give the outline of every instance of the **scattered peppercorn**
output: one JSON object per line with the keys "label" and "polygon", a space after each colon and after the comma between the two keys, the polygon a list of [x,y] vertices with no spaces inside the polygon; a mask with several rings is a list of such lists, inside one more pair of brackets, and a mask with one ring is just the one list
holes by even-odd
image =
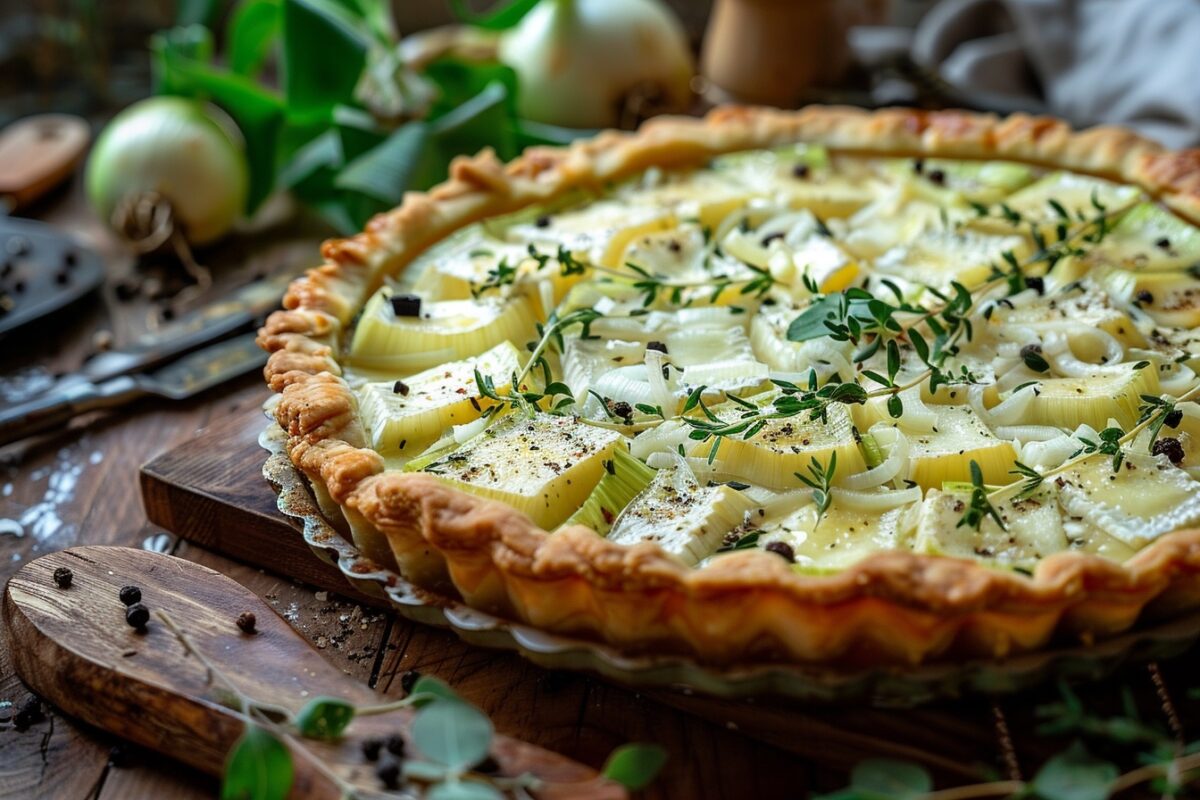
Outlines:
{"label": "scattered peppercorn", "polygon": [[483,775],[494,775],[500,771],[500,765],[490,753],[484,760],[474,767],[473,771]]}
{"label": "scattered peppercorn", "polygon": [[173,320],[175,316],[175,312],[173,308],[169,306],[164,306],[160,312],[160,317],[162,321],[169,321]]}
{"label": "scattered peppercorn", "polygon": [[379,758],[383,743],[380,739],[373,738],[362,741],[361,745],[361,749],[364,759],[370,762],[376,762]]}
{"label": "scattered peppercorn", "polygon": [[627,401],[619,401],[612,406],[613,414],[620,418],[627,420],[631,418],[633,413],[633,408]]}
{"label": "scattered peppercorn", "polygon": [[1185,453],[1178,439],[1171,437],[1164,437],[1155,440],[1152,447],[1152,453],[1155,455],[1166,455],[1173,464],[1179,464],[1185,459]]}
{"label": "scattered peppercorn", "polygon": [[660,352],[664,354],[668,353],[667,347],[664,342],[656,341],[651,341],[646,346],[646,350],[650,351],[651,350]]}
{"label": "scattered peppercorn", "polygon": [[420,316],[421,310],[421,299],[418,295],[410,294],[399,294],[392,295],[389,299],[394,315],[398,317],[416,317]]}
{"label": "scattered peppercorn", "polygon": [[12,718],[13,725],[17,731],[24,731],[33,725],[46,720],[45,712],[39,698],[30,695]]}
{"label": "scattered peppercorn", "polygon": [[393,392],[402,396],[407,396],[410,391],[410,387],[405,383],[403,381],[397,380],[393,387]]}
{"label": "scattered peppercorn", "polygon": [[402,674],[401,679],[401,689],[405,694],[409,694],[421,676],[420,672],[416,670],[409,670]]}
{"label": "scattered peppercorn", "polygon": [[1168,427],[1174,429],[1178,427],[1182,419],[1182,411],[1177,409],[1168,413],[1164,418],[1164,424]]}
{"label": "scattered peppercorn", "polygon": [[139,602],[132,605],[127,608],[125,617],[128,624],[135,629],[143,629],[149,620],[150,614],[148,607]]}
{"label": "scattered peppercorn", "polygon": [[1166,250],[1170,249],[1171,244],[1169,238],[1163,237],[1157,240],[1155,244],[1159,249]]}
{"label": "scattered peppercorn", "polygon": [[1153,303],[1154,299],[1153,294],[1147,290],[1139,290],[1136,295],[1136,300],[1139,304],[1148,305]]}
{"label": "scattered peppercorn", "polygon": [[142,598],[142,594],[140,588],[132,585],[121,587],[119,594],[119,598],[124,605],[129,606],[140,602]]}
{"label": "scattered peppercorn", "polygon": [[403,737],[398,734],[394,734],[389,736],[386,742],[386,750],[390,753],[397,756],[404,756],[406,749],[406,743]]}
{"label": "scattered peppercorn", "polygon": [[70,275],[65,271],[60,271],[55,274],[54,279],[55,283],[60,286],[64,286],[68,284],[70,280]]}
{"label": "scattered peppercorn", "polygon": [[929,172],[927,176],[931,183],[940,186],[944,186],[946,181],[946,175],[944,171],[936,169]]}
{"label": "scattered peppercorn", "polygon": [[73,572],[69,568],[63,567],[59,567],[54,570],[53,575],[53,579],[58,588],[63,589],[67,589],[72,585],[73,579]]}
{"label": "scattered peppercorn", "polygon": [[1038,295],[1044,295],[1045,291],[1044,279],[1041,277],[1026,277],[1025,282],[1027,287],[1036,291]]}
{"label": "scattered peppercorn", "polygon": [[800,179],[804,179],[808,177],[810,173],[810,167],[806,164],[801,163],[795,165],[792,170],[793,176]]}
{"label": "scattered peppercorn", "polygon": [[541,228],[547,228],[550,224],[550,217],[546,215],[542,215],[536,218],[535,223],[536,227]]}
{"label": "scattered peppercorn", "polygon": [[925,164],[923,159],[918,158],[913,161],[912,168],[914,173],[918,175],[923,174]]}
{"label": "scattered peppercorn", "polygon": [[78,256],[73,250],[67,250],[62,255],[62,264],[66,267],[73,267],[77,265],[78,261]]}
{"label": "scattered peppercorn", "polygon": [[243,633],[252,634],[256,632],[256,616],[253,612],[247,611],[243,611],[238,617],[236,621],[236,625]]}
{"label": "scattered peppercorn", "polygon": [[765,549],[769,552],[775,553],[790,563],[795,563],[795,558],[794,551],[791,545],[781,541],[775,541],[766,545]]}
{"label": "scattered peppercorn", "polygon": [[387,790],[396,790],[400,788],[400,782],[401,768],[399,763],[390,760],[379,765],[376,771],[376,775]]}

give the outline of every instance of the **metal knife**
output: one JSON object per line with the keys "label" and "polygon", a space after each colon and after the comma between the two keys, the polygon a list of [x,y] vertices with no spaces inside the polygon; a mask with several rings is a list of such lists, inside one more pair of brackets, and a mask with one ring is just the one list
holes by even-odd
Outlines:
{"label": "metal knife", "polygon": [[87,362],[78,370],[62,377],[45,391],[49,393],[80,383],[100,383],[116,376],[148,369],[161,364],[179,355],[256,324],[270,312],[280,306],[280,299],[287,285],[296,275],[280,274],[245,286],[235,291],[226,299],[215,301],[202,308],[183,316],[178,320],[142,337],[129,348],[101,353]]}
{"label": "metal knife", "polygon": [[186,399],[226,381],[248,373],[265,365],[268,355],[255,344],[255,334],[251,332],[215,343],[184,356],[152,372],[123,375],[102,381],[76,380],[29,401],[0,411],[0,446],[61,425],[77,415],[94,410],[118,407],[144,396],[153,395],[172,400]]}

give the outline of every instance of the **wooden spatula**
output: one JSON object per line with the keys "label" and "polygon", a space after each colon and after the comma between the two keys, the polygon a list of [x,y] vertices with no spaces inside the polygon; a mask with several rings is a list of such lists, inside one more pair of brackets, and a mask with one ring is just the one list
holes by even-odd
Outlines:
{"label": "wooden spatula", "polygon": [[[132,584],[141,588],[142,602],[154,612],[165,612],[190,643],[242,692],[259,702],[296,712],[316,695],[338,696],[357,706],[380,704],[384,699],[329,664],[252,592],[216,571],[175,557],[127,548],[92,546],[56,552],[27,563],[8,583],[3,605],[16,671],[32,690],[70,715],[212,774],[222,774],[227,755],[245,729],[243,719],[218,702],[221,686],[208,680],[205,667],[156,615],[141,633],[127,624],[120,589]],[[546,798],[625,798],[625,790],[587,767],[539,747],[504,736],[497,736],[490,751],[504,777],[532,774],[543,782],[533,794]],[[363,754],[364,739],[384,739],[399,732],[411,745],[412,709],[355,718],[341,739],[331,742],[303,739],[303,745],[342,779],[365,789],[381,789],[374,767]],[[334,781],[290,743],[295,774],[291,797],[335,800],[342,796]],[[246,634],[235,622],[245,611],[255,614],[257,633]],[[53,575],[58,568],[71,569],[73,577],[69,588],[59,588]]]}
{"label": "wooden spatula", "polygon": [[86,119],[66,114],[44,114],[24,118],[13,123],[0,131],[0,196],[12,210],[26,206],[66,179],[73,172],[84,156],[90,139],[90,129]]}

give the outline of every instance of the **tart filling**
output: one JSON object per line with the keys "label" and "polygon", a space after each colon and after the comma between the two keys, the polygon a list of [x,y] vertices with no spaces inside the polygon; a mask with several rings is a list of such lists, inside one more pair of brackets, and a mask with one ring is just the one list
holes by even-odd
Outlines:
{"label": "tart filling", "polygon": [[478,222],[420,255],[401,282],[383,285],[366,304],[348,341],[345,378],[354,391],[368,440],[393,469],[429,473],[458,490],[505,502],[548,530],[582,521],[620,545],[650,542],[685,566],[702,568],[732,552],[756,547],[777,555],[798,571],[828,574],[882,550],[963,557],[996,568],[1031,572],[1040,560],[1071,548],[1122,561],[1162,535],[1200,522],[1200,460],[1192,456],[1199,387],[1190,352],[1169,343],[1191,334],[1188,297],[1200,298],[1200,231],[1129,185],[1002,161],[908,160],[834,155],[813,144],[730,154],[691,170],[650,169],[594,197]]}
{"label": "tart filling", "polygon": [[324,245],[327,263],[297,280],[260,335],[291,460],[310,480],[322,509],[366,557],[418,585],[546,630],[595,637],[624,649],[683,652],[718,663],[773,659],[872,663],[999,655],[1041,647],[1055,635],[1106,636],[1144,618],[1200,606],[1197,412],[1200,152],[1171,152],[1116,128],[1077,132],[1045,118],[812,107],[796,112],[730,108],[701,120],[657,119],[635,135],[607,133],[564,149],[536,148],[508,166],[486,153],[454,163],[449,182],[372,221],[362,235]]}

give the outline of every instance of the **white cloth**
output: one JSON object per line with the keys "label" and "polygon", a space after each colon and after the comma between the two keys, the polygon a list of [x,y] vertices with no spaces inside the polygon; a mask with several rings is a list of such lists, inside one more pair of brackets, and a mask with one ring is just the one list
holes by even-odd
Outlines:
{"label": "white cloth", "polygon": [[930,11],[918,26],[911,51],[914,60],[969,96],[972,92],[1006,98],[1012,106],[1042,109],[1081,127],[1102,123],[1122,124],[1174,148],[1200,145],[1200,0],[945,0]]}

